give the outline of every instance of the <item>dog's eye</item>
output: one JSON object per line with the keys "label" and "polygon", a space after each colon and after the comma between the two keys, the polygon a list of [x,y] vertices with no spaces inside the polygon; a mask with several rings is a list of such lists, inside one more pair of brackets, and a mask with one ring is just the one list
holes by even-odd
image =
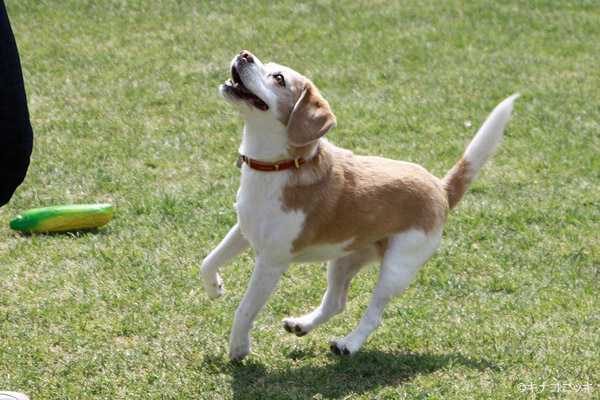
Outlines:
{"label": "dog's eye", "polygon": [[285,87],[285,80],[283,76],[284,75],[278,74],[274,74],[273,77],[276,83],[281,86]]}

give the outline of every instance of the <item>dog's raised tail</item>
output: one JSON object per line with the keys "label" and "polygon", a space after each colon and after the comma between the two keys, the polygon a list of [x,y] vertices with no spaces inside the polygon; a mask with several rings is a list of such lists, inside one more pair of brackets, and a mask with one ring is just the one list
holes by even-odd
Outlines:
{"label": "dog's raised tail", "polygon": [[460,161],[456,164],[452,168],[443,179],[443,183],[447,194],[450,209],[454,208],[462,198],[477,175],[485,163],[494,153],[497,148],[502,135],[511,113],[514,102],[521,94],[514,94],[500,103],[492,112],[483,124],[467,148]]}

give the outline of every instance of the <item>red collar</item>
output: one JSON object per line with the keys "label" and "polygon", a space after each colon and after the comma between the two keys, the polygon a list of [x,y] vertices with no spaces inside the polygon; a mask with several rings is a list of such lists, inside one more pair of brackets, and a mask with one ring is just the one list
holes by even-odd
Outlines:
{"label": "red collar", "polygon": [[301,158],[290,160],[285,160],[274,162],[261,162],[251,159],[244,155],[240,155],[236,165],[240,169],[243,163],[245,163],[252,169],[260,171],[264,171],[268,172],[275,171],[279,171],[292,168],[298,168],[307,161]]}

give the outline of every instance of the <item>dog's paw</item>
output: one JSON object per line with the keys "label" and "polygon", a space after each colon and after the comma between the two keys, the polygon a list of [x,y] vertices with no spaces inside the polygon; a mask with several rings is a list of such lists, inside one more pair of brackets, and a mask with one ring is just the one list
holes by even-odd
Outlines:
{"label": "dog's paw", "polygon": [[229,360],[232,362],[238,362],[244,359],[251,351],[250,341],[249,337],[240,340],[234,339],[230,340],[230,345],[228,355]]}
{"label": "dog's paw", "polygon": [[294,334],[299,337],[303,336],[307,334],[314,328],[311,324],[304,321],[300,318],[287,318],[283,320],[283,326],[286,331]]}
{"label": "dog's paw", "polygon": [[205,282],[205,289],[209,298],[212,300],[215,300],[222,296],[225,291],[223,281],[217,273],[216,278],[212,283]]}
{"label": "dog's paw", "polygon": [[249,353],[250,355],[250,350],[246,351],[247,350],[240,351],[236,351],[230,350],[228,354],[228,359],[229,357],[230,362],[234,363],[242,361]]}
{"label": "dog's paw", "polygon": [[358,351],[360,347],[355,348],[352,344],[348,342],[344,339],[335,339],[330,344],[330,349],[332,353],[338,356],[345,357],[350,357],[354,355]]}

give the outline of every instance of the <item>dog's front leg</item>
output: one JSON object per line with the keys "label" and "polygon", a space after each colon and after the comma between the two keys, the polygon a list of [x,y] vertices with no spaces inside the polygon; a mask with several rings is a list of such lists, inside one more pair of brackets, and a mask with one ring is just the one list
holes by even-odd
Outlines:
{"label": "dog's front leg", "polygon": [[268,263],[261,260],[259,256],[247,290],[238,308],[235,313],[230,340],[230,345],[228,357],[232,361],[240,361],[251,352],[250,340],[250,332],[253,326],[253,322],[258,314],[263,308],[274,289],[283,273],[288,269],[290,263]]}
{"label": "dog's front leg", "polygon": [[250,247],[248,240],[244,237],[237,223],[221,242],[204,260],[201,268],[205,290],[211,300],[215,300],[224,293],[223,282],[218,273],[219,267],[224,264],[230,261],[238,255]]}

